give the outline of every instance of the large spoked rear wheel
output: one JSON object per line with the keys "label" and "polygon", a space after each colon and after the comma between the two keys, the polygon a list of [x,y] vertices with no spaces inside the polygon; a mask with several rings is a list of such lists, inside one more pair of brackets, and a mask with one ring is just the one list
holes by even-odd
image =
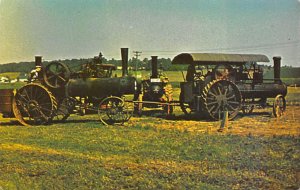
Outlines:
{"label": "large spoked rear wheel", "polygon": [[133,108],[130,108],[124,101],[124,100],[118,97],[113,96],[111,97],[106,98],[100,102],[98,109],[98,114],[100,119],[103,124],[108,125],[119,124],[123,124],[131,118],[133,112]]}
{"label": "large spoked rear wheel", "polygon": [[221,119],[222,116],[225,111],[229,112],[228,113],[228,119],[231,120],[237,115],[241,108],[241,94],[237,86],[233,83],[227,80],[215,80],[206,85],[206,86],[203,91],[202,97],[203,107],[204,112],[210,119],[217,120]]}
{"label": "large spoked rear wheel", "polygon": [[39,84],[32,83],[24,86],[18,90],[15,96],[15,99],[13,103],[13,111],[17,120],[24,125],[38,125],[45,124],[50,121],[53,115],[57,108],[57,104],[55,98],[49,90],[43,86]]}
{"label": "large spoked rear wheel", "polygon": [[279,117],[283,115],[286,109],[286,101],[283,95],[277,95],[274,101],[273,106],[273,114],[275,117]]}

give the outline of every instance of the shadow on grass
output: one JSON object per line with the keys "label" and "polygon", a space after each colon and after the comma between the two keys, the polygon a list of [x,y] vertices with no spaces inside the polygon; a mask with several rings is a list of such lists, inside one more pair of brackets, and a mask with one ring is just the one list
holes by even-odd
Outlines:
{"label": "shadow on grass", "polygon": [[[212,122],[215,120],[207,119],[205,115],[195,114],[188,114],[190,115],[182,114],[178,115],[172,114],[168,115],[164,112],[163,111],[151,110],[150,110],[143,111],[142,116],[143,117],[148,117],[159,118],[174,121],[199,121],[208,122]],[[247,114],[239,113],[238,114],[234,119],[236,121],[237,121],[243,118],[248,117],[252,118],[257,116],[262,117],[267,119],[272,117],[273,116],[269,113],[271,112],[264,111],[262,112],[255,112]],[[138,117],[142,117],[135,114],[134,116]]]}
{"label": "shadow on grass", "polygon": [[[134,114],[135,117],[141,117],[158,118],[173,121],[194,121],[213,122],[214,120],[207,119],[204,115],[194,114],[187,115],[183,114],[177,115],[173,114],[167,115],[164,111],[160,110],[145,110],[147,111],[143,111],[142,116],[137,116],[139,115]],[[74,124],[87,123],[103,125],[100,120],[94,119],[73,119],[69,119],[64,121],[54,120],[42,126],[48,126],[60,124]],[[246,117],[250,117],[251,118],[259,116],[267,119],[272,117],[273,116],[269,113],[271,112],[263,111],[265,112],[255,112],[247,114],[244,114],[240,112],[234,119],[234,121],[237,121]],[[1,121],[0,124],[2,126],[23,126],[16,120],[10,120],[6,121]],[[120,124],[115,124],[118,125]]]}

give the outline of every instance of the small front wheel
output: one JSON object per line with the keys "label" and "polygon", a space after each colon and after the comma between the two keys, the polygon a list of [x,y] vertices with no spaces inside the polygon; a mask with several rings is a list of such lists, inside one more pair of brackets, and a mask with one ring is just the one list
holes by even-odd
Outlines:
{"label": "small front wheel", "polygon": [[121,124],[122,124],[130,119],[132,115],[133,110],[126,104],[125,104],[124,100],[118,97],[112,96],[113,97],[108,97],[102,100],[99,105],[98,110],[98,114],[101,122],[106,125]]}

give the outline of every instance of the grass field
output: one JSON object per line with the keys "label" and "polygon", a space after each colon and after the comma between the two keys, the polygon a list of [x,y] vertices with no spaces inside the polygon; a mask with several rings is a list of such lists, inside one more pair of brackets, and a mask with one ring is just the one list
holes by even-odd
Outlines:
{"label": "grass field", "polygon": [[[300,106],[289,106],[286,115],[279,119],[270,117],[270,110],[262,110],[248,116],[239,116],[236,120],[229,123],[230,129],[218,134],[219,122],[187,120],[176,107],[175,118],[166,120],[161,115],[134,117],[125,126],[104,126],[99,123],[96,115],[88,115],[83,117],[72,115],[66,123],[55,123],[47,126],[29,127],[22,127],[13,120],[0,118],[0,189],[298,189],[300,185]],[[299,98],[300,88],[290,88],[288,98]]]}
{"label": "grass field", "polygon": [[[158,113],[150,115],[146,112],[142,117],[133,117],[129,122],[122,126],[104,126],[99,123],[97,115],[87,115],[83,117],[74,114],[64,123],[55,123],[50,125],[30,127],[22,127],[13,119],[5,119],[0,117],[0,189],[116,189],[292,189],[299,189],[300,182],[300,106],[292,106],[288,105],[286,114],[278,119],[271,116],[271,109],[256,110],[253,114],[245,116],[239,114],[235,121],[229,121],[229,128],[222,133],[217,132],[221,122],[202,121],[186,118],[177,106],[175,110],[175,116],[168,119],[164,119],[164,114]],[[300,88],[288,88],[287,102],[300,102]],[[175,99],[178,99],[179,89],[174,89]]]}

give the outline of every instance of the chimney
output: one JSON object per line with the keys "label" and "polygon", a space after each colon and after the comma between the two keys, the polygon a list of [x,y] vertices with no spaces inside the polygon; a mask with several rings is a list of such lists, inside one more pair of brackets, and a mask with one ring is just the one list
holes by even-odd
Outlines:
{"label": "chimney", "polygon": [[281,57],[279,56],[277,57],[273,57],[274,65],[274,82],[280,81],[280,77],[281,61]]}
{"label": "chimney", "polygon": [[42,66],[42,56],[35,56],[35,66]]}
{"label": "chimney", "polygon": [[151,56],[152,62],[152,66],[151,64],[152,69],[152,73],[151,78],[158,78],[158,69],[157,56]]}
{"label": "chimney", "polygon": [[128,75],[128,48],[121,48],[122,65],[122,75],[123,77]]}

